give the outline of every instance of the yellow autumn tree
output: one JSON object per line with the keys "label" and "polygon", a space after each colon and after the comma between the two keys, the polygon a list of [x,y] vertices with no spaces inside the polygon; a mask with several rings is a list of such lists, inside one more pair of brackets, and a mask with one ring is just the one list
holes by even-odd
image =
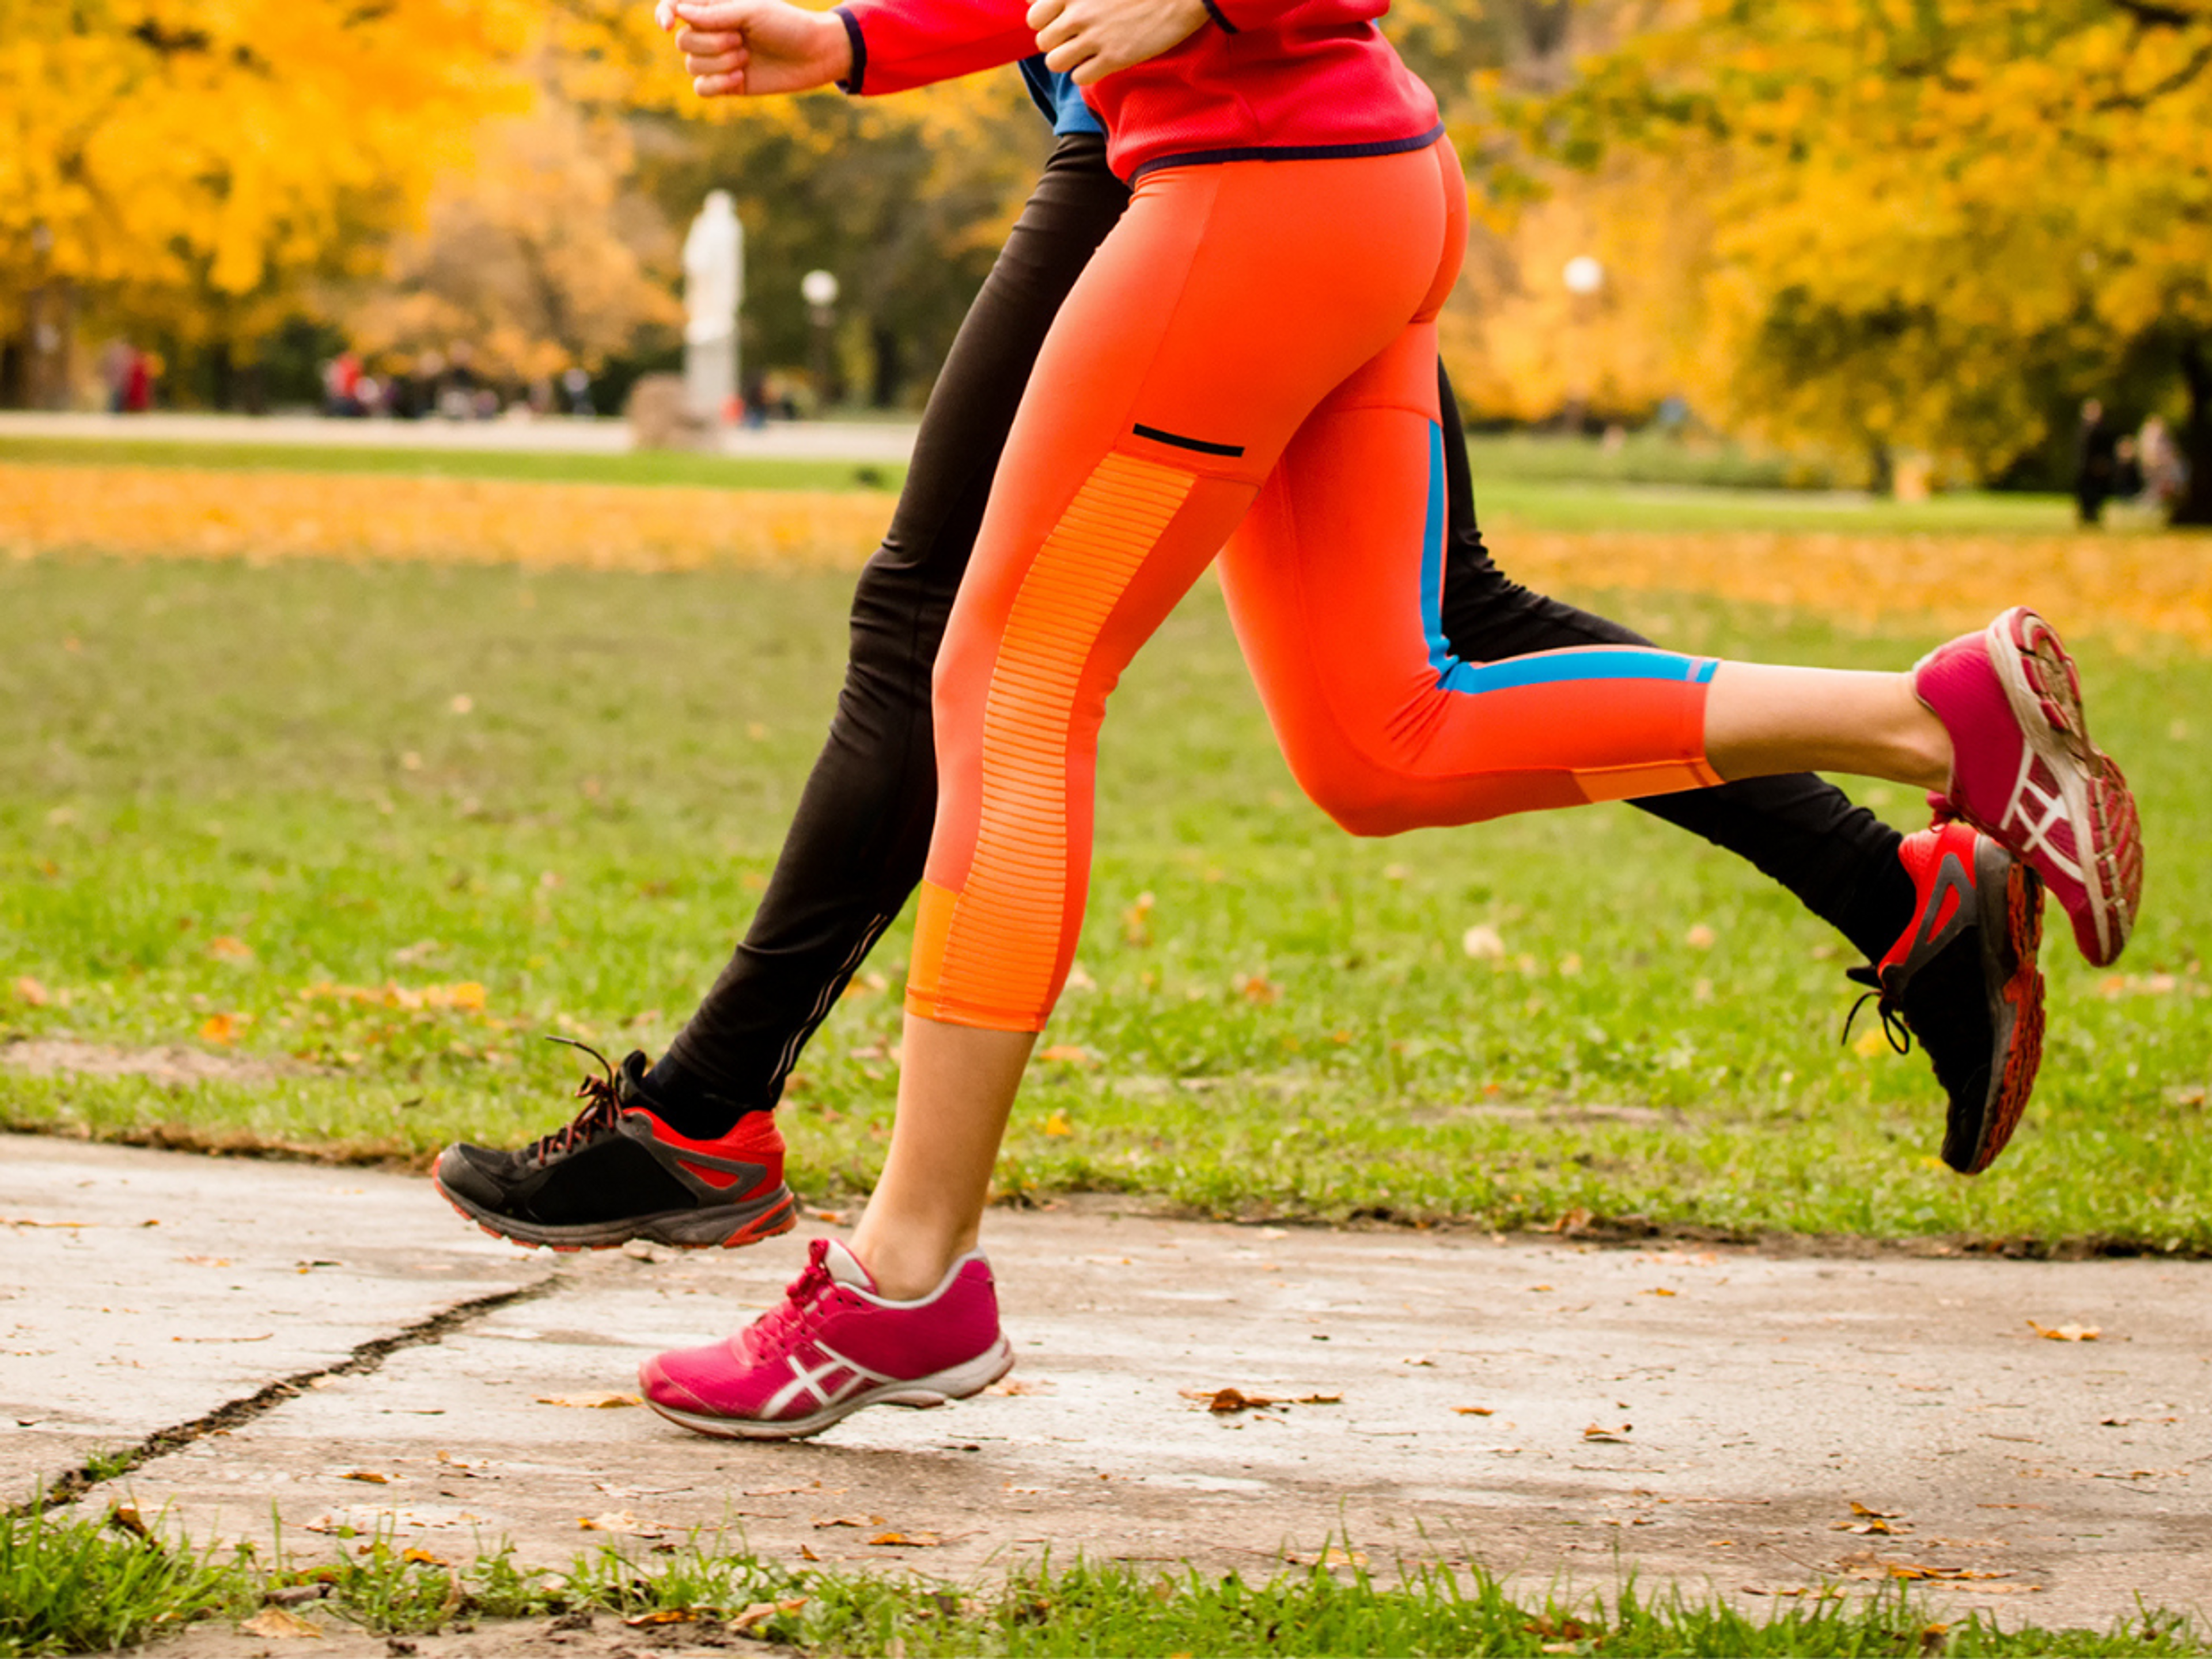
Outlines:
{"label": "yellow autumn tree", "polygon": [[592,118],[550,94],[527,114],[493,118],[477,131],[470,165],[447,169],[434,184],[420,228],[400,233],[391,244],[386,269],[374,284],[329,295],[323,309],[343,320],[351,343],[371,355],[410,355],[468,342],[476,368],[496,379],[527,381],[580,365],[590,369],[634,349],[647,329],[683,320],[672,285],[678,245],[665,216],[630,185],[633,141],[628,126],[617,118]]}
{"label": "yellow autumn tree", "polygon": [[1578,83],[1543,111],[1542,130],[1555,154],[1590,165],[1630,144],[1711,178],[1714,233],[1701,361],[1710,396],[1744,421],[1781,434],[1923,448],[1990,472],[2045,441],[2076,398],[2137,374],[2185,391],[2193,481],[2179,519],[2212,523],[2212,3],[2197,0],[1668,0],[1653,26],[1583,65]]}
{"label": "yellow autumn tree", "polygon": [[301,283],[362,263],[383,232],[411,216],[437,172],[463,155],[478,119],[527,95],[519,63],[536,26],[517,0],[9,0],[0,51],[0,311],[21,308],[28,295],[69,295],[185,337],[253,337],[280,317]]}
{"label": "yellow autumn tree", "polygon": [[[1464,273],[1441,323],[1441,347],[1461,399],[1477,417],[1529,424],[1556,418],[1636,416],[1684,386],[1686,345],[1698,336],[1698,294],[1712,228],[1703,202],[1710,183],[1674,162],[1620,149],[1591,168],[1532,167],[1498,112],[1557,94],[1573,82],[1577,62],[1618,42],[1626,8],[1611,1],[1513,0],[1480,9],[1487,33],[1462,38],[1457,75],[1433,75],[1474,185],[1474,216]],[[1577,266],[1580,288],[1567,279]]]}

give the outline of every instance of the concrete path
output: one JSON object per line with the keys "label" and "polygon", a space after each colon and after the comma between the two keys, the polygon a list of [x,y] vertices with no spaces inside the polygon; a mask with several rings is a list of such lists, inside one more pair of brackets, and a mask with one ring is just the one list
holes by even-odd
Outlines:
{"label": "concrete path", "polygon": [[[988,1231],[1020,1365],[994,1395],[935,1413],[865,1412],[811,1443],[749,1446],[692,1437],[641,1408],[588,1403],[631,1392],[640,1358],[725,1332],[772,1297],[800,1259],[798,1240],[708,1256],[643,1250],[560,1260],[497,1244],[461,1223],[416,1179],[0,1136],[0,1466],[11,1502],[100,1453],[151,1448],[135,1471],[90,1494],[167,1513],[194,1536],[265,1536],[273,1509],[295,1550],[349,1524],[453,1554],[505,1536],[539,1565],[610,1540],[646,1548],[705,1526],[769,1558],[969,1577],[1051,1551],[1262,1575],[1343,1542],[1384,1572],[1398,1559],[1478,1562],[1532,1583],[1610,1588],[1620,1570],[1759,1605],[1826,1580],[1859,1589],[1922,1574],[1936,1602],[2050,1626],[2106,1626],[2148,1604],[2212,1608],[2212,1264],[2127,1261],[2054,1265],[1926,1258],[1775,1259],[1735,1250],[1622,1249],[1397,1232],[1240,1228],[1149,1218],[1098,1202],[991,1218]],[[1224,1387],[1279,1403],[1228,1413],[1208,1409]]]}
{"label": "concrete path", "polygon": [[[501,420],[473,422],[326,419],[307,415],[262,416],[155,413],[141,416],[0,411],[0,437],[283,445],[587,454],[623,454],[632,448],[628,424],[619,420]],[[760,428],[732,428],[720,434],[720,452],[732,457],[901,464],[909,459],[917,428],[913,422],[775,422]]]}

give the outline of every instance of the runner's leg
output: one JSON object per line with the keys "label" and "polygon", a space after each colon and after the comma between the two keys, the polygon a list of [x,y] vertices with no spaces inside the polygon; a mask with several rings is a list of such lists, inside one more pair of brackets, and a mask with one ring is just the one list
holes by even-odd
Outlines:
{"label": "runner's leg", "polygon": [[[1910,922],[1916,904],[1913,885],[1898,859],[1899,834],[1814,774],[1771,776],[1634,801],[1629,804],[1740,856],[1786,889],[1874,961],[1879,961]],[[1441,622],[1453,656],[1463,661],[1486,662],[1576,647],[1651,645],[1652,641],[1626,626],[1522,586],[1500,570],[1483,542],[1455,398],[1439,367],[1439,404],[1446,471],[1447,523]]]}
{"label": "runner's leg", "polygon": [[697,1011],[648,1075],[647,1088],[678,1130],[699,1135],[720,1133],[740,1113],[772,1109],[798,1056],[884,928],[901,912],[921,874],[937,795],[929,690],[939,644],[974,542],[1002,447],[1044,337],[1070,289],[1126,206],[1128,189],[1107,169],[1102,137],[1063,137],[962,327],[929,399],[907,480],[884,544],[863,572],[853,603],[849,670],[827,742],[811,775],[770,883],[739,946]]}

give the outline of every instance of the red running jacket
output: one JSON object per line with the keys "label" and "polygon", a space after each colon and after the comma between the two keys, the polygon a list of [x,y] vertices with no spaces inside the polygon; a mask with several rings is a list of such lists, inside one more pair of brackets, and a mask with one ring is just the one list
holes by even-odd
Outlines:
{"label": "red running jacket", "polygon": [[[1425,148],[1443,133],[1435,99],[1375,27],[1389,0],[1204,0],[1212,21],[1171,51],[1083,89],[1109,131],[1109,165],[1130,183],[1147,171],[1170,165],[1385,155]],[[852,40],[853,70],[843,88],[860,95],[894,93],[1011,63],[1036,53],[1036,40],[1024,21],[1030,0],[848,0],[836,8]]]}

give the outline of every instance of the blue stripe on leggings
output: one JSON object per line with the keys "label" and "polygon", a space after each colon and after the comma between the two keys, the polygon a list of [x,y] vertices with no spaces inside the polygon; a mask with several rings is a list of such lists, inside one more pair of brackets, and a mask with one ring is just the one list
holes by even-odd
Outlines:
{"label": "blue stripe on leggings", "polygon": [[1443,630],[1441,617],[1445,524],[1443,438],[1440,424],[1431,422],[1430,481],[1424,534],[1421,602],[1430,660],[1440,689],[1470,695],[1535,685],[1589,681],[1655,681],[1709,684],[1718,665],[1717,659],[1689,657],[1644,647],[1613,647],[1566,649],[1478,665],[1455,658]]}

